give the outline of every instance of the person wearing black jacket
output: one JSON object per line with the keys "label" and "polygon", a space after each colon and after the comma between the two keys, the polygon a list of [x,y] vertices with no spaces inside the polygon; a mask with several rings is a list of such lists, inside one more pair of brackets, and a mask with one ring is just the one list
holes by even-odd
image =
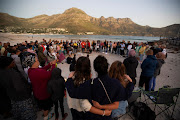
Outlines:
{"label": "person wearing black jacket", "polygon": [[28,84],[28,82],[24,77],[18,70],[14,69],[15,68],[15,64],[13,59],[14,58],[2,56],[4,57],[0,57],[0,69],[1,83],[6,90],[7,94],[11,101],[12,109],[12,113],[14,116],[13,118],[16,120],[36,120],[37,116],[36,117],[36,112],[33,106],[33,103],[31,93],[32,92],[30,84]]}
{"label": "person wearing black jacket", "polygon": [[138,61],[135,56],[136,53],[134,49],[131,49],[130,51],[129,49],[128,58],[126,58],[123,62],[124,66],[125,64],[127,76],[128,74],[132,80],[134,85],[136,84],[136,79],[135,79],[137,75],[136,70],[136,69],[138,65]]}
{"label": "person wearing black jacket", "polygon": [[54,68],[52,72],[51,79],[48,83],[47,88],[48,92],[51,94],[51,98],[55,106],[55,120],[58,120],[59,116],[58,109],[58,101],[60,104],[60,106],[63,120],[67,117],[68,114],[66,113],[64,113],[64,108],[63,104],[64,98],[65,82],[64,78],[61,75],[61,69],[57,68]]}

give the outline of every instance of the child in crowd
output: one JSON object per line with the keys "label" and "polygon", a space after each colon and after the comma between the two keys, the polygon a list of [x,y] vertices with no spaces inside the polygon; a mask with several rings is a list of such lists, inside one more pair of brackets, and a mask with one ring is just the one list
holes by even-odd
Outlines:
{"label": "child in crowd", "polygon": [[68,64],[71,64],[72,60],[73,60],[70,54],[69,54],[66,60]]}
{"label": "child in crowd", "polygon": [[63,77],[61,75],[61,69],[57,68],[54,68],[52,72],[51,78],[49,82],[48,83],[47,87],[48,91],[51,95],[51,98],[55,106],[55,110],[54,108],[55,114],[55,120],[58,120],[59,116],[58,109],[58,102],[60,103],[61,113],[63,120],[69,115],[66,113],[64,113],[64,108],[63,104],[64,98],[65,82]]}
{"label": "child in crowd", "polygon": [[76,54],[74,54],[74,56],[70,65],[69,70],[70,72],[75,71],[76,59]]}

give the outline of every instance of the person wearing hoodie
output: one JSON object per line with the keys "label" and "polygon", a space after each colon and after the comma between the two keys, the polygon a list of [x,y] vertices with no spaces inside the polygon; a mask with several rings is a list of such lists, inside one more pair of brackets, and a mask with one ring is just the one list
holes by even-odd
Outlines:
{"label": "person wearing hoodie", "polygon": [[141,67],[142,71],[140,76],[139,87],[143,87],[144,82],[145,84],[145,91],[149,91],[149,82],[153,76],[154,74],[155,68],[156,70],[157,60],[156,58],[153,54],[153,50],[149,50],[145,53],[147,54],[147,58],[145,59],[141,65]]}
{"label": "person wearing hoodie", "polygon": [[[164,62],[165,56],[162,52],[158,52],[156,55],[157,60],[157,64],[156,69],[154,73],[154,75],[150,81],[149,84],[149,91],[154,91],[156,82],[156,78],[159,74],[160,76],[160,70],[162,66],[165,62],[165,60]],[[153,83],[153,87],[152,85]]]}
{"label": "person wearing hoodie", "polygon": [[136,54],[135,50],[134,49],[130,49],[128,53],[128,58],[126,58],[123,62],[124,66],[125,64],[127,76],[128,74],[132,80],[134,85],[136,84],[136,79],[135,79],[137,75],[136,70],[136,69],[138,65],[138,61],[135,56]]}
{"label": "person wearing hoodie", "polygon": [[63,120],[67,117],[68,114],[66,113],[64,113],[64,108],[63,104],[64,98],[65,82],[64,78],[61,75],[61,69],[57,68],[54,68],[52,72],[50,81],[48,82],[47,89],[49,93],[50,95],[51,93],[51,98],[55,106],[55,120],[58,120],[59,116],[58,109],[58,102],[60,103],[61,113]]}

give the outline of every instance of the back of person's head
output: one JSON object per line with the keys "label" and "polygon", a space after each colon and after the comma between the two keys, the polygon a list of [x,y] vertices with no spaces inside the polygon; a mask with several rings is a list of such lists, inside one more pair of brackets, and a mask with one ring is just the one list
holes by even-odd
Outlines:
{"label": "back of person's head", "polygon": [[32,48],[32,45],[27,46],[30,48]]}
{"label": "back of person's head", "polygon": [[6,69],[8,66],[13,67],[15,66],[15,63],[13,63],[13,58],[4,56],[0,56],[0,69]]}
{"label": "back of person's head", "polygon": [[134,49],[130,49],[128,55],[129,57],[133,57],[137,54],[136,53]]}
{"label": "back of person's head", "polygon": [[156,55],[156,58],[159,59],[165,59],[165,57],[164,53],[160,52],[159,51]]}
{"label": "back of person's head", "polygon": [[121,83],[125,88],[127,84],[128,83],[124,81],[124,76],[126,72],[126,69],[123,63],[119,61],[116,61],[112,63],[110,68],[109,71],[109,75],[112,79],[113,78],[120,80]]}
{"label": "back of person's head", "polygon": [[107,74],[108,68],[108,62],[106,58],[104,56],[100,55],[96,57],[93,64],[94,64],[94,68],[97,73],[98,73],[98,76],[101,76]]}
{"label": "back of person's head", "polygon": [[83,57],[79,57],[76,63],[75,67],[75,71],[74,76],[75,74],[74,79],[74,83],[77,87],[78,86],[87,80],[89,80],[91,76],[91,67],[89,58],[87,57],[81,56]]}
{"label": "back of person's head", "polygon": [[62,77],[61,74],[61,69],[57,68],[54,68],[52,71],[51,76],[51,80],[58,79]]}
{"label": "back of person's head", "polygon": [[38,48],[38,52],[43,52],[43,47],[39,46]]}
{"label": "back of person's head", "polygon": [[153,55],[153,50],[151,49],[147,51],[146,54],[147,55]]}

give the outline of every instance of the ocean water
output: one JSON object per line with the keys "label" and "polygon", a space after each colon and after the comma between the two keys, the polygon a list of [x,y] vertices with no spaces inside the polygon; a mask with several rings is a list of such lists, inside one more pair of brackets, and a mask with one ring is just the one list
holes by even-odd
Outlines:
{"label": "ocean water", "polygon": [[54,38],[59,38],[63,40],[99,40],[103,41],[105,40],[114,42],[115,40],[115,42],[125,40],[125,41],[136,42],[147,42],[156,41],[160,40],[160,37],[155,37],[139,36],[120,36],[104,35],[28,35],[28,36],[47,38],[54,39],[52,38],[56,39]]}

